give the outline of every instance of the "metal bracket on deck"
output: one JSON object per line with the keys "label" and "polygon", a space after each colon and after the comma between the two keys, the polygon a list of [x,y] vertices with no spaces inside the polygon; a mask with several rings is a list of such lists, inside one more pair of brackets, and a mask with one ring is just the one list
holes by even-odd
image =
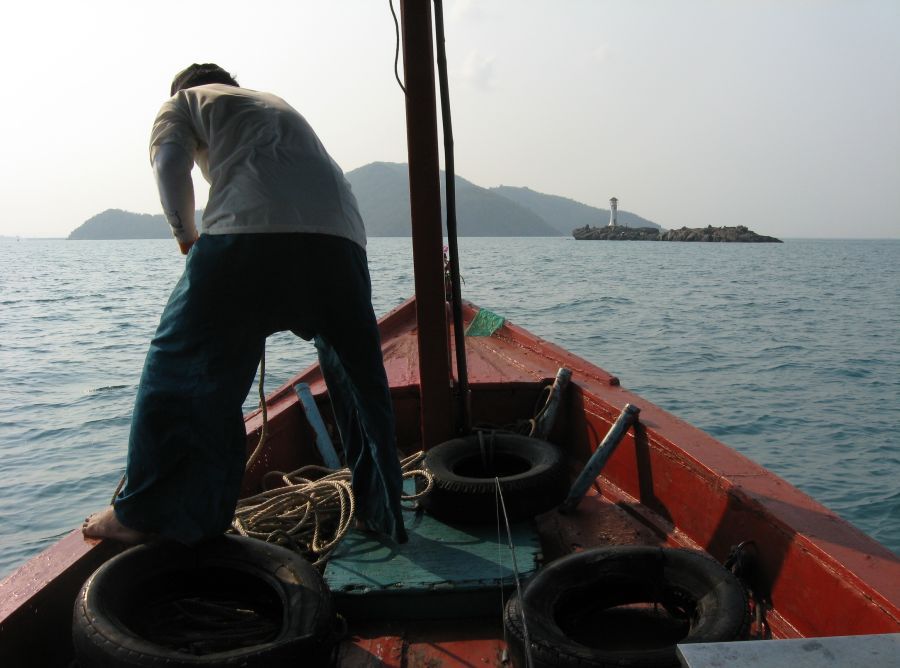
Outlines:
{"label": "metal bracket on deck", "polygon": [[585,467],[573,484],[568,496],[559,508],[559,512],[566,513],[575,509],[591,485],[596,479],[605,464],[625,435],[632,424],[637,422],[640,409],[632,404],[626,404],[621,413],[587,463]]}
{"label": "metal bracket on deck", "polygon": [[294,389],[299,399],[307,419],[315,434],[316,446],[323,460],[325,466],[332,469],[341,469],[340,461],[316,404],[308,384],[302,382],[294,385]]}
{"label": "metal bracket on deck", "polygon": [[562,400],[562,396],[569,384],[572,374],[571,370],[562,366],[558,371],[554,381],[549,390],[549,395],[544,406],[535,418],[535,423],[532,435],[533,437],[546,440],[548,435],[552,428]]}

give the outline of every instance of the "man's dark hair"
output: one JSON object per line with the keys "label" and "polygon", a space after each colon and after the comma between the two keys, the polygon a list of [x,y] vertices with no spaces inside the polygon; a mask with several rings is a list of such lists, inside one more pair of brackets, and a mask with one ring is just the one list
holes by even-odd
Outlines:
{"label": "man's dark hair", "polygon": [[181,90],[206,84],[217,83],[235,86],[239,85],[235,77],[219,66],[213,63],[198,64],[194,63],[176,75],[172,82],[170,95],[174,95]]}

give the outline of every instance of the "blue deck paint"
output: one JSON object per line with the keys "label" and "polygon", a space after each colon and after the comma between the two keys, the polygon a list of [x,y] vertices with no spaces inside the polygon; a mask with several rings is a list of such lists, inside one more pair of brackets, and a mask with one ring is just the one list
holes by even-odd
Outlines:
{"label": "blue deck paint", "polygon": [[871,667],[900,666],[900,633],[889,634],[787,639],[749,642],[707,643],[686,644],[676,646],[682,668],[714,668],[724,666],[731,668],[752,668],[759,667],[776,668]]}
{"label": "blue deck paint", "polygon": [[[409,542],[400,546],[387,538],[353,530],[348,534],[328,563],[324,576],[333,593],[338,611],[349,619],[434,619],[499,615],[503,599],[511,594],[515,587],[514,571],[505,528],[498,542],[496,521],[483,525],[448,525],[420,511],[404,510],[404,519],[409,535]],[[532,521],[511,525],[511,532],[520,578],[524,579],[537,570],[541,556],[539,538]]]}

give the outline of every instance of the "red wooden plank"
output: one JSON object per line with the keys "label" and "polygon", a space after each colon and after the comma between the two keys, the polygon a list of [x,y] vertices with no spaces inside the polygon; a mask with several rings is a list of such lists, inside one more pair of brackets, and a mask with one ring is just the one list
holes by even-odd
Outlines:
{"label": "red wooden plank", "polygon": [[73,605],[77,593],[88,576],[105,560],[122,550],[121,545],[84,538],[79,529],[74,531],[27,562],[0,583],[0,666],[51,666],[68,664],[71,654],[71,624]]}
{"label": "red wooden plank", "polygon": [[501,657],[506,645],[501,639],[468,639],[457,641],[439,641],[410,643],[406,653],[407,659],[405,663],[405,668],[482,668],[486,666],[497,666],[510,665],[502,662]]}
{"label": "red wooden plank", "polygon": [[393,668],[401,668],[405,665],[404,660],[404,640],[398,635],[381,635],[373,637],[365,637],[355,636],[341,644],[338,650],[336,664],[349,668],[374,668],[378,667]]}

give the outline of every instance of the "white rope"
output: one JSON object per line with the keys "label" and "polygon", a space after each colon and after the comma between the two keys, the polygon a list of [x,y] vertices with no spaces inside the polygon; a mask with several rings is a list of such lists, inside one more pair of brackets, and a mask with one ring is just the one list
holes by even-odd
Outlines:
{"label": "white rope", "polygon": [[510,550],[514,577],[522,620],[524,643],[524,648],[527,668],[532,668],[533,664],[530,641],[524,607],[524,602],[521,585],[519,570],[517,564],[515,549],[513,544],[510,526],[500,483],[499,477],[495,477],[495,484],[506,529],[509,549]]}
{"label": "white rope", "polygon": [[[274,478],[281,483],[279,487],[239,500],[230,531],[242,535],[285,546],[300,553],[315,565],[322,565],[354,524],[356,505],[351,484],[351,471],[347,468],[334,470],[319,465],[309,465],[291,472],[271,471],[263,476],[263,483]],[[433,476],[427,471],[415,467],[425,455],[423,451],[400,460],[403,479],[420,476],[425,479],[425,487],[415,494],[402,496],[401,500],[414,501],[428,494],[433,486]]]}
{"label": "white rope", "polygon": [[262,426],[259,440],[252,453],[245,465],[245,471],[249,470],[253,465],[261,453],[263,446],[267,439],[268,421],[266,397],[264,391],[265,369],[265,342],[260,360],[259,371],[258,391],[259,399],[259,406],[262,412]]}
{"label": "white rope", "polygon": [[[348,468],[332,469],[315,465],[309,465],[291,472],[268,471],[263,477],[263,484],[274,477],[280,477],[281,486],[239,501],[231,525],[231,532],[286,546],[301,554],[315,565],[322,565],[354,524],[356,506],[351,483],[351,473]],[[426,484],[422,490],[414,494],[401,496],[401,500],[414,501],[427,495],[433,489],[433,476],[426,470],[413,467],[424,458],[424,452],[419,452],[400,461],[402,478],[423,477]],[[260,361],[258,390],[262,419],[260,438],[245,466],[248,471],[260,456],[268,435],[268,415],[264,389],[265,371],[265,346]]]}
{"label": "white rope", "polygon": [[[496,526],[497,530],[498,572],[500,595],[500,602],[501,620],[503,619],[505,606],[505,594],[503,582],[504,578],[503,565],[503,557],[502,538],[500,520],[500,510],[501,506],[499,497],[500,489],[499,480],[495,487]],[[508,636],[505,623],[502,624],[503,630],[503,639],[505,647],[501,657],[501,663],[508,663],[509,659],[508,652]]]}

